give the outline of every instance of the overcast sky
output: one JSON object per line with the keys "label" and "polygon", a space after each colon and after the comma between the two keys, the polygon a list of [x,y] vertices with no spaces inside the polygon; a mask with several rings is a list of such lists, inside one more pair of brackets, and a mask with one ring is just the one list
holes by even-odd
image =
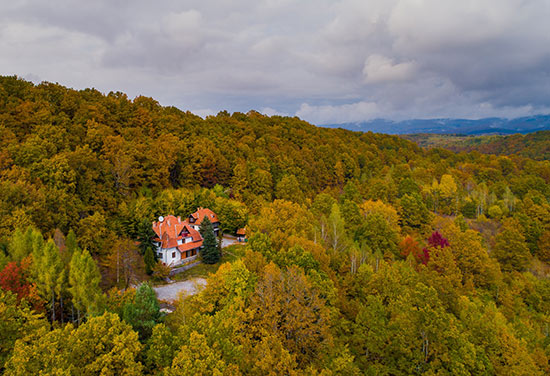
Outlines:
{"label": "overcast sky", "polygon": [[94,87],[104,92],[124,91],[131,97],[142,95],[153,97],[164,105],[173,105],[203,116],[223,110],[247,112],[251,108],[267,114],[297,115],[316,124],[329,124],[367,120],[377,118],[394,119],[453,117],[476,118],[495,116],[511,117],[550,112],[550,0],[246,0],[192,1],[94,0],[78,1],[62,0],[32,1],[2,0],[0,6],[0,75],[19,75],[34,82],[51,81],[78,89]]}

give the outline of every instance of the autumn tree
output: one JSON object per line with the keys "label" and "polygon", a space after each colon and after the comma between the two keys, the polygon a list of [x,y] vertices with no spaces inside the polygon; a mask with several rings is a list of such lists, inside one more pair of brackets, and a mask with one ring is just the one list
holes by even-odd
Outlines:
{"label": "autumn tree", "polygon": [[177,334],[172,332],[173,331],[163,323],[155,325],[152,329],[152,334],[147,342],[145,352],[145,364],[148,369],[162,370],[168,367],[170,367],[175,356],[181,345],[181,341]]}
{"label": "autumn tree", "polygon": [[403,227],[407,227],[419,231],[423,231],[423,228],[430,222],[431,214],[426,207],[420,196],[417,194],[405,194],[400,201],[400,210],[399,212],[400,222]]}
{"label": "autumn tree", "polygon": [[26,257],[32,254],[34,250],[43,246],[43,239],[42,235],[39,231],[32,227],[28,227],[24,232],[19,228],[15,230],[8,245],[8,253],[13,261],[20,262]]}
{"label": "autumn tree", "polygon": [[303,204],[305,199],[302,187],[294,175],[284,175],[281,180],[277,184],[275,190],[275,194],[277,198],[298,203]]}
{"label": "autumn tree", "polygon": [[237,369],[229,368],[226,362],[222,359],[220,350],[215,344],[211,346],[207,343],[205,336],[196,332],[192,332],[189,339],[189,344],[183,345],[176,354],[170,368],[166,370],[166,374],[172,376],[186,375],[190,376],[195,375],[201,376],[214,375],[238,375]]}
{"label": "autumn tree", "polygon": [[138,336],[129,325],[120,320],[116,314],[106,312],[104,315],[92,318],[75,329],[70,323],[64,327],[50,331],[42,330],[40,334],[18,342],[14,348],[13,355],[6,366],[6,375],[36,374],[42,373],[57,374],[75,374],[79,375],[96,374],[110,374],[141,375],[143,371],[142,364],[136,359],[143,346],[138,342]]}
{"label": "autumn tree", "polygon": [[548,262],[550,261],[550,230],[548,230],[543,233],[539,239],[537,256],[543,261]]}
{"label": "autumn tree", "polygon": [[145,273],[145,267],[143,259],[140,254],[137,246],[134,241],[122,238],[115,241],[109,255],[103,260],[103,265],[107,271],[108,277],[112,282],[114,284],[123,286],[127,289],[131,283],[137,283],[142,280]]}
{"label": "autumn tree", "polygon": [[348,240],[347,239],[345,227],[345,222],[343,217],[341,214],[339,205],[335,202],[332,206],[330,214],[328,218],[327,229],[327,246],[338,252],[346,249]]}
{"label": "autumn tree", "polygon": [[38,332],[42,329],[46,330],[48,323],[44,320],[42,315],[32,311],[26,303],[18,304],[17,296],[13,293],[0,288],[0,336],[1,340],[0,353],[0,370],[3,370],[6,362],[11,355],[14,345],[18,339],[29,338],[33,337]]}
{"label": "autumn tree", "polygon": [[104,249],[108,239],[108,234],[105,216],[99,212],[97,212],[90,216],[79,220],[78,237],[80,245],[83,249],[86,248],[93,254],[105,254],[106,249]]}
{"label": "autumn tree", "polygon": [[427,264],[430,259],[430,255],[433,250],[438,248],[441,249],[446,247],[450,245],[448,240],[441,235],[438,231],[434,231],[430,236],[427,241],[427,247],[423,248],[422,252],[419,259],[423,264]]}
{"label": "autumn tree", "polygon": [[515,221],[510,219],[505,221],[500,233],[495,238],[495,245],[493,250],[493,254],[500,263],[503,271],[510,272],[514,270],[521,271],[525,270],[529,265],[531,256],[525,241],[525,238],[519,229],[519,224]]}
{"label": "autumn tree", "polygon": [[18,301],[25,300],[36,310],[44,309],[42,306],[43,302],[38,295],[36,284],[32,283],[30,279],[31,257],[24,258],[19,266],[16,262],[9,262],[0,272],[0,288],[4,290],[13,292],[17,297]]}
{"label": "autumn tree", "polygon": [[414,256],[415,258],[419,258],[421,254],[421,248],[419,244],[411,235],[407,235],[407,236],[403,238],[401,242],[399,243],[399,247],[401,251],[401,255],[405,258],[406,258],[410,255]]}
{"label": "autumn tree", "polygon": [[298,365],[303,366],[319,355],[324,346],[329,346],[332,338],[328,325],[328,317],[329,311],[319,296],[319,291],[315,290],[300,269],[296,267],[290,267],[286,270],[282,271],[273,264],[268,264],[252,298],[250,309],[254,315],[247,335],[253,337],[260,338],[267,335],[274,335],[282,341],[284,347],[297,358]]}
{"label": "autumn tree", "polygon": [[399,257],[398,243],[399,245],[399,235],[396,229],[391,226],[386,219],[379,213],[368,214],[367,216],[355,234],[355,240],[361,244],[365,244],[374,252],[378,252],[382,254],[389,252]]}

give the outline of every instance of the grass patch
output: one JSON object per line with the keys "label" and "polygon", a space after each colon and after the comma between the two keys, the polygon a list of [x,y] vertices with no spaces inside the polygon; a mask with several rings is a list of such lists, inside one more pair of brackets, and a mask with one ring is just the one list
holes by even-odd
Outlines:
{"label": "grass patch", "polygon": [[175,281],[182,281],[198,277],[203,278],[207,278],[210,273],[215,273],[218,269],[220,265],[226,262],[233,262],[240,258],[244,255],[244,251],[242,245],[232,245],[224,248],[222,258],[220,262],[215,264],[207,264],[201,263],[183,272],[171,276],[171,279]]}

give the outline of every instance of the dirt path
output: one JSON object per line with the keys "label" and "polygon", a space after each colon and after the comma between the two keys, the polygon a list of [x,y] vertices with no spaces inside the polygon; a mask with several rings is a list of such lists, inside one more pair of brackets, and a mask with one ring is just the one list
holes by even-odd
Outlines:
{"label": "dirt path", "polygon": [[157,298],[160,300],[171,302],[175,301],[178,297],[179,293],[183,291],[188,295],[193,295],[198,292],[196,291],[206,285],[206,280],[203,278],[195,278],[185,281],[172,283],[164,286],[154,287],[154,289],[157,294]]}

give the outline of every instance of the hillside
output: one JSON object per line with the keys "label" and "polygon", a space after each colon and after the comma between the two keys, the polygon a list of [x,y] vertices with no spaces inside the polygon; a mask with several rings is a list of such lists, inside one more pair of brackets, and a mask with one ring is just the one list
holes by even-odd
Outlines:
{"label": "hillside", "polygon": [[419,146],[428,148],[439,147],[447,149],[456,152],[465,151],[467,152],[476,151],[487,154],[504,155],[510,155],[514,154],[519,155],[537,160],[546,160],[550,159],[550,131],[540,131],[523,135],[517,134],[504,136],[500,135],[471,136],[457,135],[416,134],[401,136],[404,138],[416,142]]}
{"label": "hillside", "polygon": [[376,119],[364,122],[348,123],[332,125],[329,127],[336,127],[365,132],[369,131],[386,133],[391,134],[417,134],[421,133],[438,134],[459,134],[466,135],[501,134],[512,134],[519,133],[523,134],[545,130],[550,130],[550,115],[538,115],[511,119],[497,118],[486,118],[473,120],[469,119],[416,119],[400,121],[393,121],[381,119]]}
{"label": "hillside", "polygon": [[[119,92],[103,94],[93,89],[77,91],[50,82],[36,85],[14,77],[0,77],[0,342],[0,371],[7,375],[73,372],[77,374],[221,374],[228,375],[301,374],[324,375],[399,374],[465,374],[541,375],[550,373],[550,278],[550,163],[517,155],[505,156],[421,148],[413,142],[396,136],[316,127],[297,118],[221,112],[205,119],[146,97],[131,99]],[[248,241],[224,255],[225,263],[205,265],[207,285],[198,295],[178,298],[173,313],[164,316],[150,283],[163,282],[170,270],[155,260],[151,223],[160,216],[187,216],[199,207],[209,208],[218,215],[222,230],[229,234],[246,226]],[[536,151],[526,141],[524,153]]]}

